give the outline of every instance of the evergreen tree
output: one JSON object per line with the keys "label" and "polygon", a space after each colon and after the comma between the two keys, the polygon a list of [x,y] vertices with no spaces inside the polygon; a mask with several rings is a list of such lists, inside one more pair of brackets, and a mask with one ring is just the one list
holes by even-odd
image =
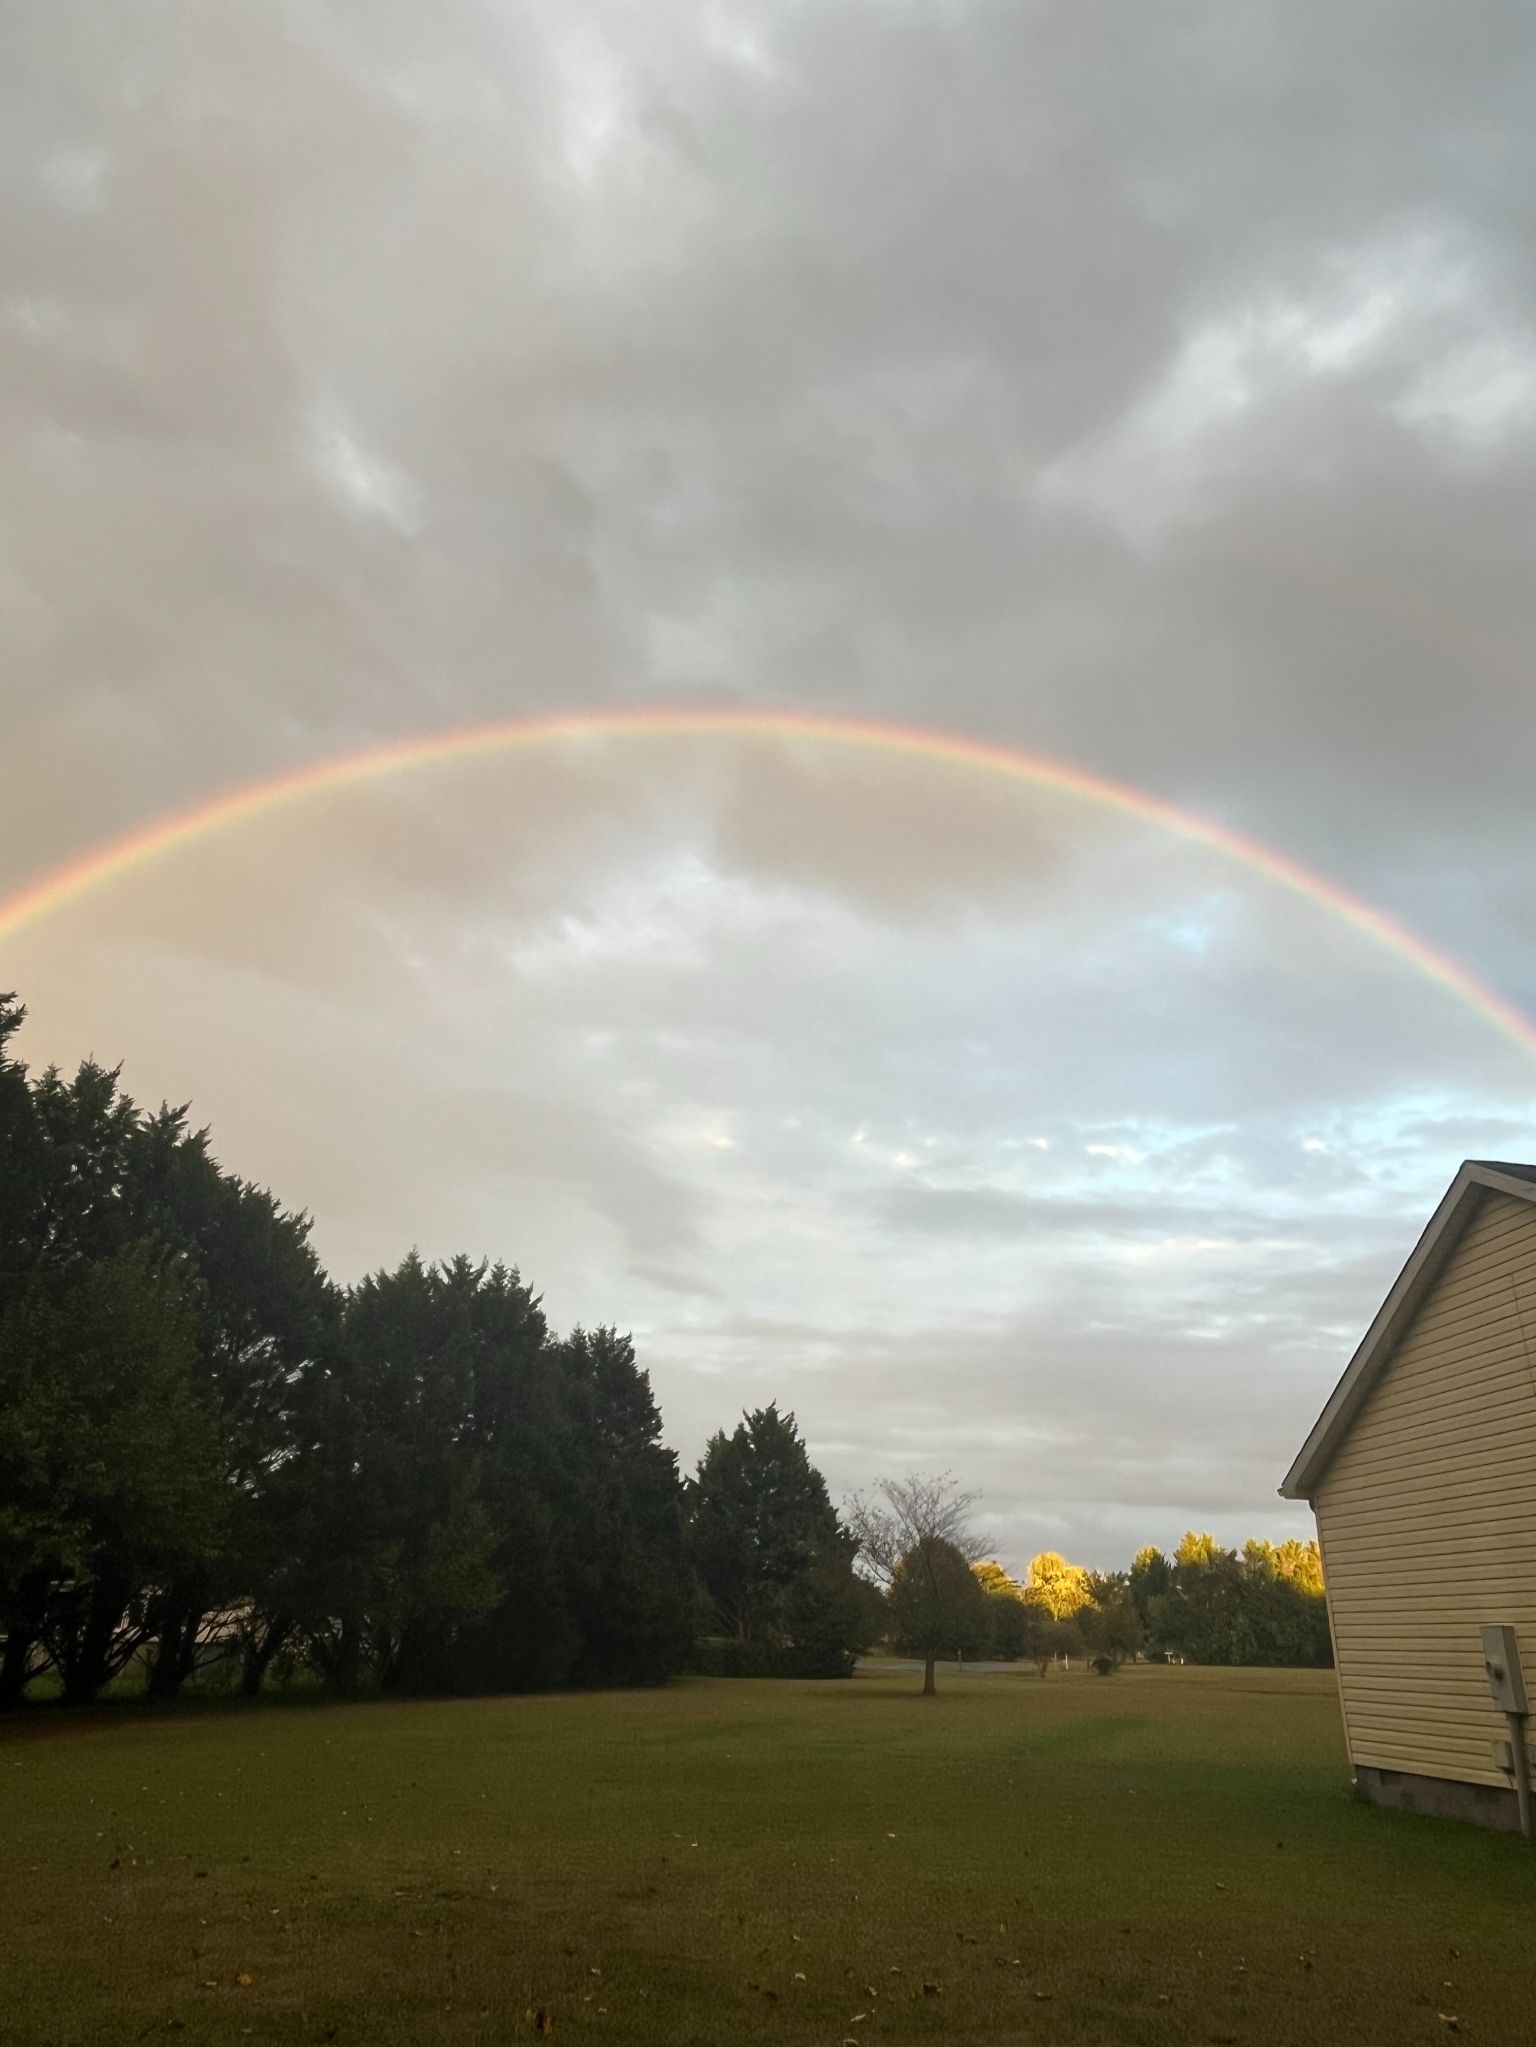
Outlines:
{"label": "evergreen tree", "polygon": [[689,1553],[711,1605],[716,1630],[771,1653],[777,1667],[809,1675],[846,1675],[862,1642],[868,1610],[853,1579],[854,1539],[843,1528],[820,1473],[812,1465],[792,1413],[783,1415],[773,1405],[745,1415],[730,1436],[718,1432],[709,1442],[687,1497]]}
{"label": "evergreen tree", "polygon": [[577,1677],[593,1683],[650,1683],[681,1669],[691,1645],[694,1608],[692,1581],[686,1552],[681,1489],[675,1454],[661,1442],[661,1419],[647,1375],[638,1365],[631,1339],[609,1327],[590,1332],[577,1328],[558,1350],[587,1455],[584,1466],[573,1605],[582,1645]]}
{"label": "evergreen tree", "polygon": [[0,1610],[7,1632],[4,1684],[7,1703],[20,1693],[40,1645],[60,1670],[66,1700],[88,1702],[125,1665],[150,1632],[148,1616],[157,1591],[220,1540],[228,1512],[220,1416],[198,1369],[196,1284],[185,1261],[141,1243],[77,1270],[66,1285],[35,1285],[0,1317],[0,1573]]}

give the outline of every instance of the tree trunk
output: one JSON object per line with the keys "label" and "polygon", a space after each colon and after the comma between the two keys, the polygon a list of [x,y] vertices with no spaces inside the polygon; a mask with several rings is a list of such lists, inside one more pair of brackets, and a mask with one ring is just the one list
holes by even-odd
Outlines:
{"label": "tree trunk", "polygon": [[4,1650],[0,1657],[0,1711],[15,1706],[20,1702],[30,1677],[47,1667],[46,1659],[34,1669],[33,1653],[42,1640],[48,1602],[48,1582],[45,1574],[34,1573],[23,1576],[15,1590],[6,1619],[7,1633]]}
{"label": "tree trunk", "polygon": [[11,1708],[19,1703],[28,1680],[31,1654],[35,1639],[30,1629],[13,1618],[10,1624],[3,1652],[0,1656],[0,1710]]}
{"label": "tree trunk", "polygon": [[199,1609],[183,1608],[169,1618],[158,1636],[147,1687],[150,1696],[161,1699],[175,1698],[195,1667],[198,1632],[203,1615]]}
{"label": "tree trunk", "polygon": [[342,1697],[355,1696],[360,1689],[363,1637],[361,1621],[346,1618],[341,1625],[339,1642],[331,1674],[332,1689]]}
{"label": "tree trunk", "polygon": [[935,1668],[936,1660],[936,1651],[930,1647],[926,1654],[924,1682],[922,1696],[927,1697],[936,1696]]}
{"label": "tree trunk", "polygon": [[90,1704],[113,1674],[111,1655],[114,1638],[128,1602],[127,1588],[111,1574],[104,1571],[92,1585],[84,1623],[63,1659],[63,1695],[66,1705]]}
{"label": "tree trunk", "polygon": [[375,1675],[379,1690],[391,1692],[400,1688],[402,1680],[409,1667],[414,1630],[407,1623],[396,1638],[380,1629],[375,1635],[373,1649]]}
{"label": "tree trunk", "polygon": [[243,1696],[250,1698],[259,1696],[269,1666],[291,1631],[293,1622],[285,1616],[271,1621],[262,1640],[248,1639],[246,1643],[241,1688]]}

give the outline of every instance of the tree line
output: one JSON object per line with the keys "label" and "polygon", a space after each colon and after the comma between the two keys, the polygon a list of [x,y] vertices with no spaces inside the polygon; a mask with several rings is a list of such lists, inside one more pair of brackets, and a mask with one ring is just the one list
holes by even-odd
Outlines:
{"label": "tree line", "polygon": [[884,1634],[894,1649],[924,1659],[924,1692],[933,1693],[939,1658],[979,1658],[1034,1662],[1043,1677],[1059,1659],[1088,1658],[1101,1674],[1110,1674],[1130,1657],[1218,1664],[1325,1666],[1333,1662],[1320,1551],[1317,1542],[1250,1540],[1240,1552],[1223,1548],[1207,1533],[1187,1532],[1170,1559],[1153,1546],[1141,1549],[1127,1572],[1100,1572],[1070,1563],[1056,1551],[1035,1555],[1021,1580],[986,1555],[971,1514],[976,1500],[948,1477],[919,1476],[884,1482],[872,1498],[853,1501],[850,1516],[863,1567],[884,1589]]}
{"label": "tree line", "polygon": [[556,1333],[516,1268],[461,1256],[430,1266],[413,1254],[349,1287],[330,1281],[311,1245],[309,1219],[223,1168],[184,1108],[139,1109],[111,1068],[30,1074],[9,1048],[25,1011],[0,997],[0,1707],[44,1680],[71,1702],[89,1702],[134,1664],[153,1695],[172,1697],[214,1658],[246,1693],[301,1675],[338,1691],[471,1691],[658,1682],[686,1668],[711,1637],[735,1641],[747,1669],[843,1675],[877,1627],[848,1535],[791,1417],[769,1408],[713,1439],[694,1478],[684,1481],[630,1338],[613,1326]]}
{"label": "tree line", "polygon": [[1116,1659],[1145,1650],[1209,1661],[1326,1661],[1327,1632],[1314,1547],[1250,1545],[1240,1557],[1190,1536],[1171,1560],[1144,1550],[1128,1574],[1089,1574],[1046,1554],[1019,1584],[980,1554],[965,1495],[947,1478],[892,1481],[838,1513],[792,1416],[769,1405],[712,1437],[693,1476],[682,1475],[631,1340],[614,1325],[556,1333],[516,1268],[461,1256],[428,1266],[415,1253],[349,1287],[327,1277],[310,1241],[310,1219],[222,1167],[183,1106],[144,1111],[97,1062],[31,1075],[9,1049],[25,1011],[0,996],[0,1708],[44,1682],[73,1703],[92,1700],[133,1664],[153,1694],[169,1699],[211,1663],[249,1695],[276,1681],[318,1681],[333,1691],[480,1691],[659,1682],[688,1668],[747,1675],[845,1676],[860,1651],[883,1639],[934,1660],[953,1651],[1048,1662],[1074,1648]]}
{"label": "tree line", "polygon": [[959,1646],[963,1653],[1032,1660],[1044,1671],[1059,1657],[1086,1656],[1109,1668],[1135,1656],[1218,1665],[1328,1666],[1332,1655],[1320,1551],[1316,1542],[1249,1540],[1240,1551],[1221,1547],[1209,1533],[1187,1532],[1171,1558],[1153,1546],[1141,1549],[1127,1572],[1099,1572],[1070,1564],[1055,1551],[1033,1558],[1021,1584],[990,1559],[973,1570],[984,1599],[968,1606],[969,1629]]}

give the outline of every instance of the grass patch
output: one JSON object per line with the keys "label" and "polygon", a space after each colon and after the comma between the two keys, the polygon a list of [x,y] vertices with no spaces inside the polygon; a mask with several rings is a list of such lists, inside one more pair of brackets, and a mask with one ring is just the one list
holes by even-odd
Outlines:
{"label": "grass patch", "polygon": [[688,1680],[664,1691],[495,1701],[28,1712],[0,1734],[0,2042],[69,2047],[163,2037],[195,2042],[488,2043],[536,2037],[534,2012],[550,2013],[558,2037],[629,2043],[972,2041],[1171,2047],[1176,2043],[1401,2043],[1460,2034],[1490,2044],[1527,2039],[1536,1858],[1520,1840],[1377,1811],[1350,1799],[1330,1674],[1169,1669],[1091,1676],[950,1676],[926,1703],[909,1675],[863,1675],[845,1684]]}

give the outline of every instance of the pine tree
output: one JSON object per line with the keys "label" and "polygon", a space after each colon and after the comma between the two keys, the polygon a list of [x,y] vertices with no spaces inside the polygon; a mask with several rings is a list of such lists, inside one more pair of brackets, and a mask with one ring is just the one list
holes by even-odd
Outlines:
{"label": "pine tree", "polygon": [[731,1434],[717,1433],[709,1442],[687,1496],[689,1552],[711,1605],[716,1630],[764,1652],[763,1666],[810,1675],[846,1675],[867,1626],[868,1609],[853,1578],[854,1539],[843,1529],[821,1474],[814,1468],[793,1416],[772,1405],[745,1415]]}

